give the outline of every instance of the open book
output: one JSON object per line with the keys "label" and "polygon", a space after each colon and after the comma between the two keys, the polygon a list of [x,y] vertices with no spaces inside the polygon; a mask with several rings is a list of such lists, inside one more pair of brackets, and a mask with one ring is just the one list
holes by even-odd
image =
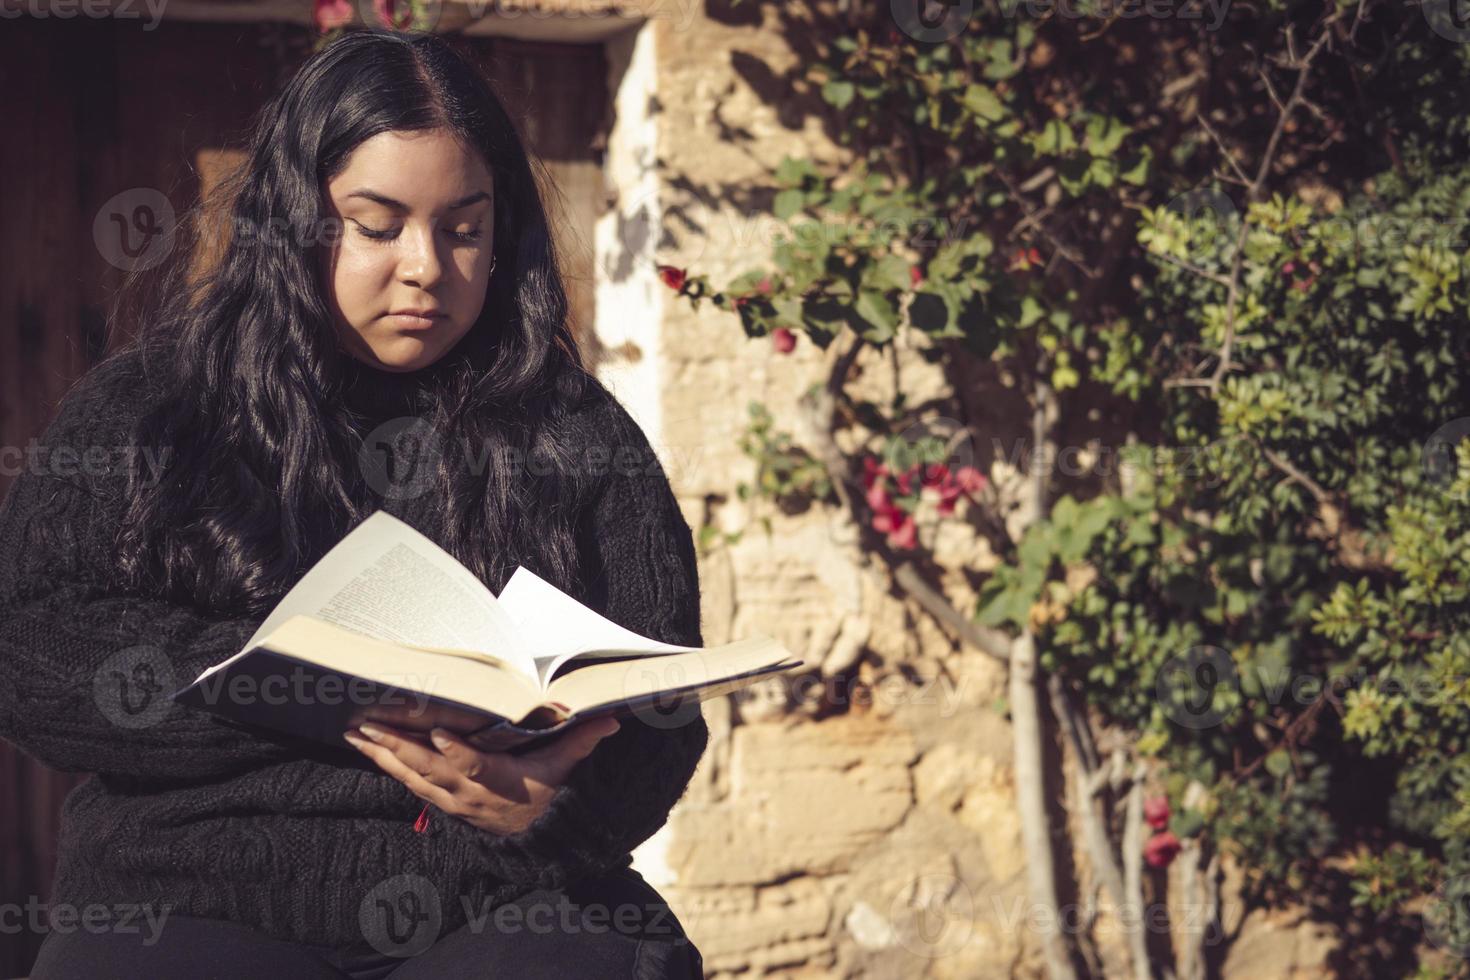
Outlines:
{"label": "open book", "polygon": [[436,726],[458,733],[483,751],[524,751],[572,724],[600,715],[635,715],[656,726],[671,727],[692,720],[700,702],[802,664],[773,638],[761,635],[710,648],[676,646],[640,636],[602,616],[521,566],[516,569],[497,598],[472,572],[420,532],[382,510],[363,521],[320,559],[281,600],[240,652],[205,671],[172,699],[236,722],[343,746],[342,733],[369,719],[421,734]]}

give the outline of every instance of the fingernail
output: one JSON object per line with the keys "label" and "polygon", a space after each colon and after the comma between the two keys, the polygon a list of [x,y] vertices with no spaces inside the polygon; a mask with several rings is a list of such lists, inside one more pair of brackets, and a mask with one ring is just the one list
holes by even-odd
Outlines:
{"label": "fingernail", "polygon": [[365,723],[359,726],[359,731],[375,741],[379,741],[386,735],[385,731],[370,723]]}
{"label": "fingernail", "polygon": [[430,731],[430,737],[433,744],[441,750],[447,750],[454,744],[442,729],[435,728]]}
{"label": "fingernail", "polygon": [[355,747],[361,747],[367,744],[355,731],[344,732],[343,737],[347,742]]}

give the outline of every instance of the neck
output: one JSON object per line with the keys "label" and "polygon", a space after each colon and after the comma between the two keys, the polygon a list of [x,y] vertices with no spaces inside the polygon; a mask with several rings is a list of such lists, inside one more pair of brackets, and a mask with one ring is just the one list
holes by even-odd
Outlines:
{"label": "neck", "polygon": [[453,371],[455,358],[448,354],[428,366],[407,372],[393,371],[367,364],[348,354],[342,354],[342,403],[355,414],[373,422],[395,417],[418,415],[423,409],[423,396]]}

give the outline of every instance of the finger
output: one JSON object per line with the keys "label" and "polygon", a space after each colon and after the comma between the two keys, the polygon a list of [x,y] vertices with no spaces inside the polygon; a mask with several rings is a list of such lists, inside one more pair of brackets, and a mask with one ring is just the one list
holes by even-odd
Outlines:
{"label": "finger", "polygon": [[508,757],[506,753],[484,753],[471,746],[461,738],[448,730],[437,728],[431,729],[430,738],[445,759],[467,779],[487,783],[500,774]]}
{"label": "finger", "polygon": [[565,779],[568,772],[579,762],[591,754],[601,740],[619,730],[621,724],[611,717],[603,717],[578,724],[567,729],[548,746],[526,752],[519,758],[523,763],[542,772],[541,781],[552,786],[560,785]]}
{"label": "finger", "polygon": [[400,782],[419,798],[433,804],[446,813],[456,813],[455,797],[447,791],[424,779],[406,766],[387,749],[351,732],[344,736],[351,736],[348,741],[381,768],[384,772]]}
{"label": "finger", "polygon": [[378,723],[363,723],[358,730],[369,737],[375,745],[396,760],[405,769],[411,772],[421,780],[438,786],[452,793],[462,783],[463,777],[442,755],[433,748],[407,737],[402,733]]}

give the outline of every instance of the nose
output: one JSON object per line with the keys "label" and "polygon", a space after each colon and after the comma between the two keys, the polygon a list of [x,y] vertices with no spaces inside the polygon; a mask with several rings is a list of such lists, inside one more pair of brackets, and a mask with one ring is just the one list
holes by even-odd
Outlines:
{"label": "nose", "polygon": [[399,263],[399,277],[403,283],[427,289],[437,283],[443,274],[443,264],[438,255],[433,228],[420,226],[411,234],[406,226],[400,240],[404,250]]}

